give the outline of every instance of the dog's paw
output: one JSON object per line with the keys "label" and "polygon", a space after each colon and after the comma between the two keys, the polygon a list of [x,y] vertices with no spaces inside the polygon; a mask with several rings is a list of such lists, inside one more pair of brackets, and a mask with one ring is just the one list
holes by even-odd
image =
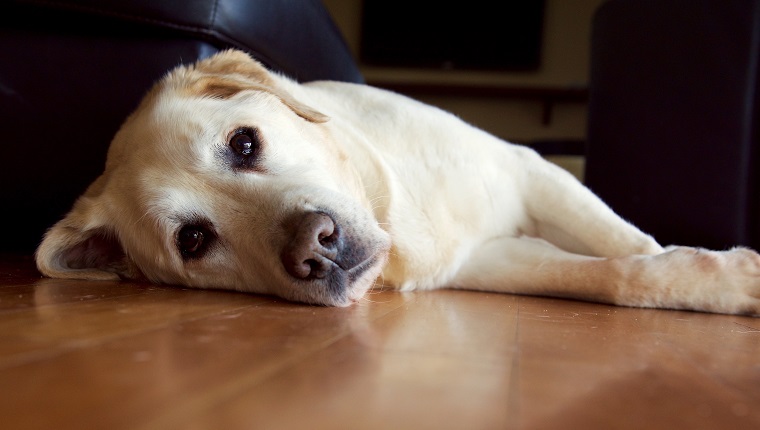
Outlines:
{"label": "dog's paw", "polygon": [[726,251],[713,251],[699,248],[679,247],[668,247],[663,254],[646,257],[639,262],[645,264],[637,269],[642,271],[634,275],[636,287],[640,288],[638,297],[642,302],[651,301],[648,305],[662,307],[724,313],[760,316],[760,254],[747,248],[736,248]]}

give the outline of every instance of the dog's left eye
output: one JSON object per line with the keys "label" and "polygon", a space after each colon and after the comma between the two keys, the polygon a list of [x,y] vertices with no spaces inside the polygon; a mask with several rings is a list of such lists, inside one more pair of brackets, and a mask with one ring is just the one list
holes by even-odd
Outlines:
{"label": "dog's left eye", "polygon": [[207,227],[196,225],[186,225],[178,232],[176,241],[177,247],[184,259],[199,258],[207,248],[213,238],[213,234]]}

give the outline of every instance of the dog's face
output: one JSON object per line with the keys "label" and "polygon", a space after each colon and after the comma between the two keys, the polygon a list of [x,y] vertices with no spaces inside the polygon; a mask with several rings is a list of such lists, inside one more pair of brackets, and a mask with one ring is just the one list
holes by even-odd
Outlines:
{"label": "dog's face", "polygon": [[333,143],[323,115],[296,100],[283,82],[241,52],[227,51],[189,68],[178,68],[158,83],[124,124],[111,143],[105,171],[76,203],[72,211],[49,231],[37,252],[38,268],[48,276],[100,279],[109,278],[144,278],[164,283],[265,293],[303,302],[343,306],[361,297],[380,275],[390,247],[390,238],[377,224],[357,173],[344,153]]}

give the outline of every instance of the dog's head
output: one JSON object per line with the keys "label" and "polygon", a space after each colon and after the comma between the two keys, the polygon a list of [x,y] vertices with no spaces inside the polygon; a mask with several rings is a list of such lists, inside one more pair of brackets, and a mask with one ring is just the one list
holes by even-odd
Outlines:
{"label": "dog's head", "polygon": [[359,176],[350,161],[332,139],[324,116],[298,98],[302,91],[297,83],[273,74],[242,52],[226,51],[189,67],[178,67],[155,85],[113,138],[104,172],[87,190],[68,215],[49,230],[37,251],[37,266],[43,274],[53,277],[93,279],[140,279],[196,287],[230,289],[278,295],[291,300],[330,305],[347,305],[361,297],[380,275],[391,241],[375,220]]}

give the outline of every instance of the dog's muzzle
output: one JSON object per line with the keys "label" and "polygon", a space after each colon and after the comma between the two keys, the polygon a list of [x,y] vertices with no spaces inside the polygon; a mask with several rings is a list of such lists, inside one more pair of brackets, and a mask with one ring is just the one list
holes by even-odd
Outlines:
{"label": "dog's muzzle", "polygon": [[[361,244],[360,238],[353,238],[329,215],[323,212],[307,212],[296,222],[291,239],[282,250],[281,261],[286,272],[294,278],[305,281],[325,280],[331,284],[349,281],[357,278],[367,267],[366,261],[372,258],[373,252]],[[331,285],[332,289],[343,289],[348,285]]]}

